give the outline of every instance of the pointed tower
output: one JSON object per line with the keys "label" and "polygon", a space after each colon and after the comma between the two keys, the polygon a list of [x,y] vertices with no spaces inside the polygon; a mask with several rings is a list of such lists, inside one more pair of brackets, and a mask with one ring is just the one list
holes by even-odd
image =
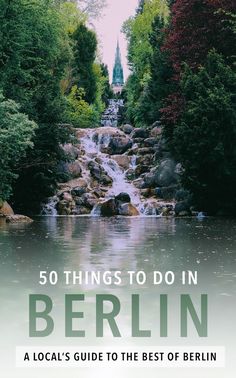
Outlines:
{"label": "pointed tower", "polygon": [[117,41],[116,53],[115,58],[115,62],[113,70],[113,74],[112,87],[115,94],[120,93],[121,93],[122,89],[124,85],[124,78],[123,69],[121,61],[121,54],[119,45],[119,41]]}

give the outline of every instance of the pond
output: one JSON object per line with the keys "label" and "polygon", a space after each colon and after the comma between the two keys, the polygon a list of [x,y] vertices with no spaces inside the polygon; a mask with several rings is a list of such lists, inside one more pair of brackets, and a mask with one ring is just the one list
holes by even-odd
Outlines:
{"label": "pond", "polygon": [[[235,344],[236,284],[236,219],[207,218],[203,219],[183,218],[185,219],[145,217],[128,218],[124,217],[110,218],[88,217],[37,217],[31,225],[6,225],[3,221],[0,225],[0,281],[1,303],[1,369],[6,377],[16,378],[39,377],[46,372],[50,377],[80,376],[85,377],[110,376],[111,370],[102,369],[97,375],[95,369],[53,369],[47,370],[15,369],[15,347],[27,345],[44,346],[196,346],[226,346],[227,364],[225,370],[215,369],[187,369],[177,369],[174,374],[178,377],[200,377],[229,378],[234,377],[236,365],[234,356]],[[41,294],[49,295],[53,303],[54,330],[47,338],[29,338],[29,294]],[[189,294],[199,314],[201,294],[208,294],[208,337],[200,338],[190,319],[187,339],[180,336],[180,298],[181,294]],[[109,327],[104,325],[104,338],[96,338],[95,315],[95,306],[96,294],[112,294],[120,300],[121,308],[117,321],[121,337],[114,338]],[[78,306],[84,313],[84,319],[79,319],[74,326],[85,330],[86,338],[65,338],[65,294],[85,294],[85,301]],[[140,294],[140,321],[142,328],[151,330],[151,338],[131,338],[131,298],[132,294]],[[160,295],[168,295],[168,337],[160,337]],[[40,271],[47,272],[55,271],[59,281],[54,285],[39,285]],[[115,369],[112,376],[141,377],[144,373],[144,369]],[[198,285],[183,285],[181,279],[183,272],[196,272]],[[146,281],[139,285],[134,277],[133,285],[129,285],[131,271],[140,272],[145,276]],[[153,285],[153,272],[163,273],[163,283]],[[170,285],[164,282],[165,273],[170,271],[174,273],[174,283]],[[171,369],[160,369],[158,377],[172,377]],[[92,283],[92,271],[100,274],[101,284]],[[118,272],[123,283],[116,285],[114,275]],[[157,369],[149,369],[149,377],[157,377]],[[64,271],[75,273],[68,273],[67,282]],[[106,278],[104,283],[104,272],[108,272]]]}

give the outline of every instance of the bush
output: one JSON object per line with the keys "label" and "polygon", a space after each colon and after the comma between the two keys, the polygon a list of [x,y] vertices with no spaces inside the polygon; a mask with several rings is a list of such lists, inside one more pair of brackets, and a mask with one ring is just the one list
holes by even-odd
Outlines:
{"label": "bush", "polygon": [[0,94],[0,149],[1,153],[0,158],[1,163],[0,166],[0,198],[4,200],[8,199],[11,193],[13,180],[17,179],[16,168],[20,159],[26,155],[27,148],[33,148],[32,138],[37,125],[33,122],[24,114],[20,112],[20,108],[18,104],[12,100],[5,99],[1,91]]}
{"label": "bush", "polygon": [[235,106],[236,78],[235,72],[226,64],[221,56],[212,50],[208,55],[206,64],[195,73],[187,67],[181,83],[181,87],[186,103],[185,110],[174,130],[173,139],[173,147],[178,159],[183,163],[184,172],[183,177],[183,181],[186,188],[190,190],[193,194],[195,202],[199,209],[206,210],[211,213],[215,213],[219,210],[224,213],[235,213],[236,209],[236,199],[235,195],[236,189],[236,151],[235,147],[236,139],[236,110]]}

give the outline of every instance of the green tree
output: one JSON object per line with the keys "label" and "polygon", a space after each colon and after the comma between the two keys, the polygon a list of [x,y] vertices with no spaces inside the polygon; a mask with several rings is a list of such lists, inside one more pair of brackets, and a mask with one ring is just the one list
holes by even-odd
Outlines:
{"label": "green tree", "polygon": [[140,116],[140,102],[143,102],[143,96],[144,96],[151,77],[151,62],[153,53],[153,49],[150,40],[150,35],[152,32],[153,21],[158,16],[167,22],[169,13],[169,9],[166,1],[158,0],[151,0],[144,3],[142,12],[138,12],[134,18],[131,18],[125,22],[123,29],[126,35],[128,42],[128,58],[132,77],[127,82],[126,88],[127,98],[127,111],[128,119],[136,124],[142,124],[143,120]]}
{"label": "green tree", "polygon": [[73,69],[74,82],[79,88],[83,88],[85,92],[85,101],[90,104],[94,102],[96,97],[97,84],[95,75],[94,74],[93,66],[96,56],[97,46],[97,42],[96,35],[93,31],[88,29],[84,24],[80,24],[77,28],[73,34],[74,46],[74,71]]}
{"label": "green tree", "polygon": [[173,148],[178,159],[182,162],[184,170],[183,179],[184,185],[193,193],[195,203],[199,209],[207,210],[211,213],[215,213],[220,210],[226,213],[230,213],[235,214],[236,206],[236,199],[235,195],[236,187],[236,152],[235,148],[236,134],[236,103],[235,99],[236,87],[236,76],[234,71],[225,63],[223,58],[214,51],[211,51],[208,55],[206,64],[198,69],[196,73],[187,67],[180,85],[185,98],[185,110],[174,131],[173,140]]}
{"label": "green tree", "polygon": [[150,78],[140,98],[138,109],[137,109],[140,122],[145,125],[150,125],[161,118],[161,114],[160,110],[162,109],[165,98],[170,94],[173,89],[173,85],[171,80],[173,73],[169,57],[168,51],[164,50],[163,49],[165,38],[165,28],[166,22],[158,16],[156,16],[152,25],[152,31],[150,35],[150,42],[153,52],[150,61]]}
{"label": "green tree", "polygon": [[37,125],[24,114],[20,112],[20,106],[13,101],[5,98],[0,90],[0,152],[1,150],[0,159],[0,199],[7,200],[12,192],[12,183],[17,178],[16,169],[22,157],[25,156],[28,149],[33,147],[32,138],[34,135]]}
{"label": "green tree", "polygon": [[30,208],[35,212],[39,210],[39,205],[44,196],[51,194],[56,184],[56,168],[59,160],[63,158],[60,144],[67,140],[68,132],[57,125],[63,121],[65,105],[60,86],[69,57],[69,41],[60,12],[52,0],[41,0],[34,2],[27,0],[1,0],[0,22],[0,84],[6,97],[14,100],[21,105],[21,110],[39,125],[33,138],[34,148],[27,151],[27,156],[20,161],[19,177],[14,186],[14,202],[17,209],[25,211]]}

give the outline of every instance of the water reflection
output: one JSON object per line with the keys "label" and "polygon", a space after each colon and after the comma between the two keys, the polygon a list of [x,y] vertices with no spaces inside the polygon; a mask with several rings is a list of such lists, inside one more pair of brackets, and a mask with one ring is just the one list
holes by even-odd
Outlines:
{"label": "water reflection", "polygon": [[[170,336],[168,340],[160,340],[158,326],[150,343],[168,345],[185,343],[179,337],[178,323],[179,316],[174,309],[178,309],[178,297],[180,293],[188,292],[197,300],[201,293],[208,293],[210,312],[209,338],[205,341],[199,340],[193,332],[188,343],[204,345],[227,345],[230,351],[234,344],[232,333],[235,329],[234,323],[236,307],[235,301],[236,295],[236,221],[231,219],[190,219],[144,218],[118,218],[108,219],[80,217],[37,218],[31,225],[6,225],[0,222],[0,293],[3,305],[1,311],[2,339],[1,343],[5,349],[5,363],[13,365],[15,345],[29,344],[28,331],[28,293],[43,292],[54,298],[59,327],[59,332],[42,343],[51,344],[79,343],[76,341],[66,341],[63,335],[64,293],[86,291],[88,302],[87,322],[92,326],[88,333],[88,343],[95,344],[93,321],[94,294],[100,292],[111,292],[120,297],[124,308],[120,322],[125,338],[121,343],[131,342],[129,327],[130,293],[139,292],[143,297],[143,304],[148,311],[144,318],[147,325],[156,324],[159,311],[158,296],[162,293],[167,293],[171,304],[170,319]],[[149,280],[142,287],[134,286],[109,287],[102,285],[98,288],[92,285],[66,286],[64,281],[60,279],[59,284],[55,287],[41,288],[38,283],[40,270],[57,270],[61,278],[64,270],[87,271],[95,271],[117,270],[122,271],[124,282],[127,282],[127,270],[144,270]],[[166,285],[155,287],[149,283],[154,270],[166,271],[171,270],[175,272],[177,277],[175,285],[171,287]],[[186,288],[181,285],[180,275],[183,270],[198,270],[199,282],[197,287]],[[14,372],[6,368],[6,377],[19,377]],[[206,377],[222,378],[222,373],[214,372]],[[232,366],[228,366],[227,378],[231,377]],[[29,372],[24,372],[24,378],[30,376]],[[108,335],[108,343],[114,342]],[[193,370],[191,377],[195,377]]]}

